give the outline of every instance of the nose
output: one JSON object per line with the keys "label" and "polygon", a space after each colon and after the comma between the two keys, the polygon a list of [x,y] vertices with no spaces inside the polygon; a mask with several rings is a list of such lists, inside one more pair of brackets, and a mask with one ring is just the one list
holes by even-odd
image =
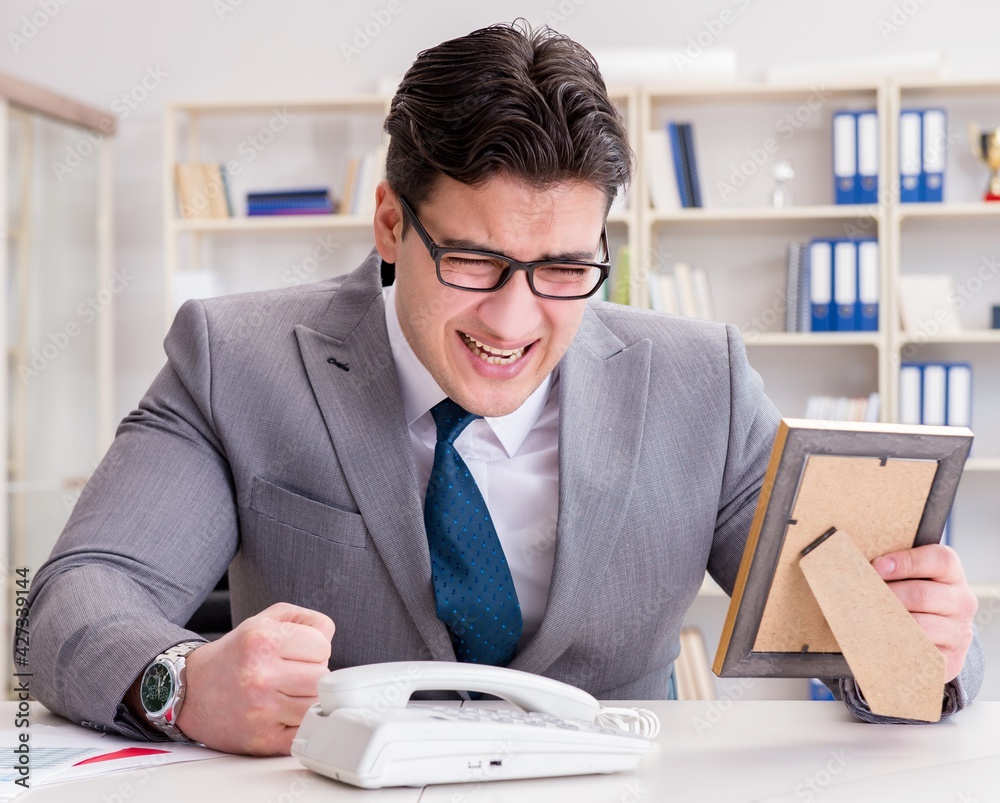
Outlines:
{"label": "nose", "polygon": [[479,316],[485,325],[500,338],[507,342],[514,342],[535,331],[542,320],[541,299],[534,295],[529,286],[526,272],[520,269],[497,291],[485,295],[479,307]]}

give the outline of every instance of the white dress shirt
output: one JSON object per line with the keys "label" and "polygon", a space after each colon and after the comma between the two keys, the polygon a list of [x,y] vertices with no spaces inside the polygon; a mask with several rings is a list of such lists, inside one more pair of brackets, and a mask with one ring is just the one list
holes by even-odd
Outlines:
{"label": "white dress shirt", "polygon": [[[559,413],[557,368],[517,410],[507,416],[473,420],[455,441],[455,448],[469,467],[488,507],[509,566],[521,609],[523,624],[521,644],[537,631],[544,614],[552,572],[558,511],[558,431]],[[401,328],[396,311],[393,285],[384,289],[386,323],[416,466],[421,494],[425,494],[432,467],[438,433],[430,409],[447,396],[414,353]]]}

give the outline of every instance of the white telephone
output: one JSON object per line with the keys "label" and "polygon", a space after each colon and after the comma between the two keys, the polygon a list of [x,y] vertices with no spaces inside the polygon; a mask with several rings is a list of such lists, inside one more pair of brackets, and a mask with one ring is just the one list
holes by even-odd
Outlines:
{"label": "white telephone", "polygon": [[[319,703],[308,709],[290,750],[304,766],[319,773],[359,787],[374,788],[612,772],[634,767],[652,748],[650,740],[660,730],[657,715],[642,709],[604,709],[594,697],[573,686],[526,672],[484,665],[441,662],[395,662],[338,669],[318,683]],[[524,710],[518,711],[494,702],[453,704],[407,703],[412,692],[428,690],[462,690],[496,695]]]}

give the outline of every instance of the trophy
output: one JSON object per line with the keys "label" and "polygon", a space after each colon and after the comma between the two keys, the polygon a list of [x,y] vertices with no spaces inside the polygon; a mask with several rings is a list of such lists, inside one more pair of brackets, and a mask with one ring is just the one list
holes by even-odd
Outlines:
{"label": "trophy", "polygon": [[992,174],[984,200],[989,201],[1000,201],[1000,127],[989,131],[982,130],[978,124],[972,123],[969,127],[969,136],[970,144],[973,154],[990,168]]}

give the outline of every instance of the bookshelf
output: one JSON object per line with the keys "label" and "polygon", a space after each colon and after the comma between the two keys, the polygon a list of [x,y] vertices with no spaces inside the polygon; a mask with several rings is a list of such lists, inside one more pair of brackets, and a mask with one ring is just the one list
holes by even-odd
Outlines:
{"label": "bookshelf", "polygon": [[[898,367],[908,346],[924,354],[973,361],[976,389],[973,426],[978,436],[955,507],[956,542],[977,595],[989,601],[1000,596],[1000,541],[989,529],[1000,517],[1000,496],[995,493],[1000,465],[1000,425],[985,416],[999,396],[1000,334],[969,318],[961,335],[917,337],[901,332],[896,295],[901,271],[942,271],[941,250],[955,246],[966,250],[969,233],[984,253],[1000,255],[1000,243],[990,239],[1000,207],[978,201],[986,180],[985,169],[971,158],[963,139],[951,144],[944,204],[900,204],[898,194],[898,114],[904,103],[955,107],[955,121],[978,115],[982,124],[1000,124],[994,116],[1000,81],[920,83],[850,82],[828,85],[779,85],[611,87],[610,94],[622,110],[639,163],[627,204],[608,215],[608,230],[613,257],[622,245],[630,247],[633,296],[650,273],[682,260],[707,269],[719,318],[742,326],[752,365],[763,375],[767,390],[785,416],[802,416],[808,395],[881,395],[881,420],[894,421],[898,407]],[[272,163],[248,165],[246,182],[232,191],[284,183],[322,183],[338,189],[344,160],[352,147],[373,145],[390,100],[379,95],[299,101],[234,101],[175,103],[165,117],[164,177],[167,286],[171,288],[184,244],[188,268],[220,267],[220,253],[204,253],[212,242],[242,243],[248,249],[280,236],[308,244],[317,232],[332,232],[366,250],[370,245],[370,216],[335,215],[257,219],[181,220],[177,216],[172,167],[178,159],[226,159],[226,144],[237,141],[279,107],[301,114],[306,129],[333,118],[352,118],[355,127],[334,128],[329,140],[329,169],[322,180],[282,172],[281,157],[295,142],[276,142]],[[778,302],[785,283],[785,247],[789,241],[855,235],[879,240],[880,311],[878,332],[786,334]],[[644,134],[671,119],[693,121],[705,208],[656,210],[650,206]],[[879,204],[833,205],[831,123],[834,110],[876,108],[879,116]],[[771,207],[771,168],[778,159],[792,161],[797,175],[790,183],[791,205]],[[721,592],[706,585],[699,595],[714,617]],[[780,146],[760,164],[750,158],[771,138]],[[978,302],[1000,303],[999,276]],[[358,260],[337,254],[330,267],[348,271]],[[215,118],[237,127],[227,135],[208,128]],[[274,273],[250,287],[279,286]],[[734,193],[719,188],[733,184],[734,171],[743,178]],[[167,324],[175,313],[172,294],[168,291]],[[315,153],[317,139],[305,139]],[[249,174],[262,177],[252,186]]]}
{"label": "bookshelf", "polygon": [[[236,283],[228,291],[279,287],[292,253],[308,253],[316,233],[331,232],[338,238],[338,245],[351,243],[354,255],[338,253],[307,279],[313,281],[353,269],[371,246],[371,214],[331,214],[248,217],[241,208],[244,191],[280,186],[328,185],[334,195],[340,191],[347,157],[380,143],[382,124],[392,98],[374,94],[329,98],[196,101],[171,103],[165,110],[163,168],[165,255],[165,328],[169,328],[179,303],[174,291],[179,270],[216,270]],[[173,167],[180,161],[235,162],[239,174],[230,178],[234,217],[186,220],[179,215]],[[606,224],[613,257],[623,245],[636,255],[641,247],[636,187],[625,204],[611,211]],[[271,252],[279,267],[261,276],[245,276],[237,266],[249,249],[268,248],[265,242],[284,238],[285,251],[276,246]],[[629,86],[608,90],[624,116],[630,135],[638,129],[638,90]],[[264,143],[257,159],[257,147],[247,141],[269,127],[269,120],[291,117],[291,123]],[[303,142],[313,154],[322,137],[320,166],[291,158],[291,165],[283,162]],[[260,261],[260,252],[254,252],[255,261]]]}
{"label": "bookshelf", "polygon": [[[823,103],[808,103],[817,90],[812,86],[648,87],[640,92],[642,133],[673,121],[692,121],[705,208],[654,210],[647,177],[640,215],[642,237],[640,273],[662,270],[677,262],[699,264],[708,272],[718,317],[742,327],[751,363],[761,373],[768,393],[785,416],[802,416],[808,394],[848,395],[879,391],[882,421],[897,421],[900,361],[907,359],[970,361],[973,365],[973,428],[977,436],[954,507],[952,543],[960,555],[982,612],[977,619],[990,660],[994,660],[997,638],[988,628],[1000,604],[1000,546],[995,524],[1000,520],[1000,420],[990,416],[1000,395],[1000,331],[988,329],[987,306],[1000,303],[1000,276],[993,277],[961,310],[963,331],[950,335],[902,332],[897,294],[901,274],[953,272],[957,282],[969,281],[983,258],[1000,258],[1000,203],[981,202],[988,172],[969,152],[964,133],[967,121],[996,126],[1000,81],[968,81],[929,83],[851,83],[823,87]],[[781,311],[776,301],[785,284],[784,245],[791,240],[852,235],[878,238],[880,258],[880,307],[877,333],[784,333],[784,314],[762,315]],[[949,112],[949,144],[944,203],[902,204],[898,198],[898,117],[901,107],[942,106]],[[879,115],[879,203],[872,205],[833,205],[831,121],[833,110],[875,108]],[[719,587],[707,579],[688,618],[703,628],[710,641],[729,604]],[[789,183],[794,205],[776,209],[770,205],[771,165],[778,160],[792,161],[797,176]],[[766,160],[747,160],[770,136],[781,141]],[[800,124],[787,139],[775,128],[805,107]],[[795,685],[758,690],[762,696],[805,694]],[[741,166],[747,168],[738,192],[723,191]],[[985,697],[996,697],[997,689],[985,688]]]}
{"label": "bookshelf", "polygon": [[899,203],[898,185],[893,187],[890,227],[894,246],[889,287],[896,287],[902,276],[948,272],[962,300],[958,313],[963,331],[943,336],[928,329],[913,335],[895,326],[890,331],[893,361],[954,361],[971,363],[973,372],[972,428],[977,435],[953,512],[954,537],[950,540],[963,559],[967,575],[982,600],[1000,600],[1000,556],[996,528],[1000,515],[1000,501],[996,492],[1000,478],[1000,420],[993,416],[1000,393],[1000,330],[990,330],[989,306],[1000,303],[1000,277],[994,269],[980,272],[984,265],[1000,265],[1000,203],[981,201],[987,184],[988,169],[972,156],[967,139],[967,126],[974,122],[990,128],[1000,124],[996,111],[1000,103],[1000,79],[966,79],[894,83],[890,85],[890,114],[887,127],[889,164],[898,164],[898,122],[900,109],[940,107],[948,114],[944,200],[940,203]]}
{"label": "bookshelf", "polygon": [[[217,271],[227,292],[279,287],[287,278],[289,265],[308,259],[316,235],[327,232],[337,236],[329,250],[338,250],[320,265],[308,264],[309,270],[299,271],[309,280],[318,280],[352,268],[371,246],[371,215],[327,214],[250,217],[244,211],[245,192],[280,187],[328,186],[335,197],[340,195],[348,158],[373,149],[382,141],[381,124],[388,110],[390,98],[375,94],[324,98],[232,100],[173,102],[165,108],[163,166],[165,256],[164,283],[164,328],[169,328],[179,302],[175,291],[179,271]],[[174,174],[175,164],[185,161],[219,162],[227,168],[234,216],[228,218],[186,219],[179,215]],[[247,264],[250,255],[257,256],[250,262],[273,261],[273,266]],[[351,248],[356,257],[339,254],[341,248]]]}

